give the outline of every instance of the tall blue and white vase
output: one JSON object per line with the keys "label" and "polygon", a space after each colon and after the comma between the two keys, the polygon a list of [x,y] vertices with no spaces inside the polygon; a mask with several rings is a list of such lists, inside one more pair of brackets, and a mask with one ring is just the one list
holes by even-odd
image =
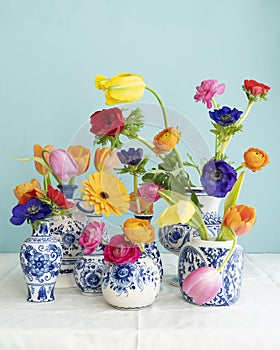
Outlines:
{"label": "tall blue and white vase", "polygon": [[[148,255],[152,258],[154,262],[157,266],[159,270],[160,278],[161,282],[163,278],[163,266],[160,252],[157,245],[156,241],[152,241],[154,242],[146,243],[144,245],[144,249],[147,255]],[[151,221],[154,215],[134,214],[134,217],[138,219],[147,220]]]}
{"label": "tall blue and white vase", "polygon": [[28,296],[27,301],[36,303],[53,301],[55,298],[54,294],[55,286],[61,265],[62,257],[62,249],[59,241],[54,237],[52,235],[49,228],[49,222],[44,222],[35,229],[34,228],[31,237],[27,238],[22,245],[20,251],[20,262],[27,286]]}
{"label": "tall blue and white vase", "polygon": [[[103,255],[104,247],[106,247],[102,244],[100,244],[92,254],[85,254],[77,260],[74,266],[74,276],[76,284],[82,294],[90,296],[93,295],[97,295],[102,293],[101,286],[102,276],[105,263]],[[98,215],[94,212],[88,213],[87,214],[88,224],[94,221],[102,222],[103,220],[102,215]],[[109,236],[106,230],[102,236],[102,242],[104,243],[109,242]],[[81,207],[81,211],[86,209],[84,207]],[[88,211],[88,207],[86,210]],[[79,204],[82,205],[82,203]]]}
{"label": "tall blue and white vase", "polygon": [[[179,286],[184,299],[188,302],[194,304],[193,299],[183,291],[182,287],[184,280],[191,272],[200,267],[207,266],[217,268],[223,263],[229,252],[234,241],[217,241],[211,240],[207,241],[195,238],[190,242],[186,243],[184,247],[182,248],[179,256],[178,271]],[[233,304],[239,299],[242,281],[243,271],[244,255],[242,247],[237,244],[232,255],[221,272],[222,281],[222,285],[220,290],[216,297],[202,305],[205,306],[228,306]]]}
{"label": "tall blue and white vase", "polygon": [[[80,209],[76,206],[71,209],[71,214],[64,218],[58,216],[53,218],[51,225],[51,234],[60,241],[63,253],[62,262],[56,288],[67,288],[76,286],[73,273],[75,263],[83,254],[82,248],[79,243],[80,236],[86,224],[87,219],[85,214],[79,210]],[[64,195],[71,201],[76,202],[73,198],[75,190],[79,187],[76,185],[59,185],[57,186]]]}
{"label": "tall blue and white vase", "polygon": [[103,295],[106,301],[112,306],[119,309],[130,310],[143,308],[149,306],[155,301],[160,289],[160,276],[158,268],[151,257],[143,253],[140,258],[135,263],[117,264],[106,262],[104,268],[102,282],[101,286]]}

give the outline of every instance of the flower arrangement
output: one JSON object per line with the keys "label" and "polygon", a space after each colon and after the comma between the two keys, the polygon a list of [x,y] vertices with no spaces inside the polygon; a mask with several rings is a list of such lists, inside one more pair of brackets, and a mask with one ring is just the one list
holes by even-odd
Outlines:
{"label": "flower arrangement", "polygon": [[[256,212],[254,208],[244,204],[237,205],[238,197],[244,178],[246,168],[254,172],[260,170],[269,163],[269,158],[265,151],[254,147],[249,148],[244,154],[244,161],[237,167],[229,160],[226,151],[234,135],[242,131],[244,121],[248,116],[253,104],[261,100],[265,100],[270,87],[254,80],[245,80],[243,86],[248,102],[244,112],[237,109],[217,104],[215,99],[217,95],[222,95],[225,90],[225,84],[218,84],[217,80],[204,80],[196,89],[194,100],[203,102],[208,109],[215,108],[208,113],[214,127],[210,130],[215,136],[215,150],[213,156],[201,166],[193,161],[192,157],[188,155],[188,159],[184,161],[176,148],[181,136],[180,130],[176,127],[169,125],[167,115],[163,104],[158,94],[145,84],[144,80],[140,75],[121,73],[109,79],[100,74],[95,77],[96,88],[105,92],[106,104],[111,105],[136,101],[142,98],[145,89],[153,93],[162,108],[164,128],[154,138],[152,144],[140,135],[140,131],[144,124],[144,119],[139,108],[135,109],[126,117],[121,109],[115,107],[96,112],[90,117],[91,127],[90,131],[95,135],[95,143],[105,145],[109,142],[111,149],[121,148],[122,144],[121,136],[140,141],[157,155],[161,162],[157,168],[142,173],[142,181],[148,184],[152,184],[162,187],[156,191],[166,200],[169,205],[161,214],[156,223],[160,226],[176,224],[188,224],[197,230],[202,240],[209,240],[208,231],[202,217],[200,204],[192,189],[193,185],[187,170],[188,166],[198,170],[201,185],[209,196],[225,198],[224,213],[217,241],[232,240],[233,244],[229,253],[222,265],[218,268],[201,268],[192,272],[183,283],[183,288],[190,293],[199,304],[205,303],[219,292],[221,284],[221,272],[234,250],[238,236],[248,233],[256,222]],[[133,162],[137,157],[137,150],[126,152],[122,150],[120,154],[120,160],[130,157]],[[134,186],[134,197],[137,203],[138,192]],[[125,171],[130,172],[135,177],[136,173],[126,167]],[[186,187],[190,191],[191,197],[186,196]],[[138,201],[137,205],[138,211],[142,210]]]}
{"label": "flower arrangement", "polygon": [[34,179],[19,185],[14,189],[14,193],[19,203],[12,209],[12,216],[9,221],[15,225],[22,225],[25,221],[30,224],[35,230],[42,222],[46,221],[55,216],[60,216],[63,218],[70,215],[71,208],[76,205],[67,199],[67,197],[61,190],[53,188],[50,176],[51,174],[60,186],[65,182],[73,185],[75,176],[80,175],[87,171],[90,160],[90,151],[81,145],[73,146],[69,146],[67,151],[62,149],[56,149],[51,144],[43,147],[38,144],[34,144],[34,156],[29,158],[18,160],[25,161],[34,161],[35,167],[38,173],[43,176],[43,188],[38,180]]}

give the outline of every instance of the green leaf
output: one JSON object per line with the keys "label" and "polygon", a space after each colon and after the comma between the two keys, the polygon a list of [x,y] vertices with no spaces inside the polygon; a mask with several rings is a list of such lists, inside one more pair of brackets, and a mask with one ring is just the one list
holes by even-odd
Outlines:
{"label": "green leaf", "polygon": [[238,199],[238,198],[245,175],[245,171],[242,171],[238,178],[233,187],[229,193],[225,201],[224,206],[224,212],[231,206],[235,205]]}
{"label": "green leaf", "polygon": [[188,197],[179,193],[173,191],[167,190],[159,190],[158,192],[163,199],[170,205],[177,203],[179,200],[188,201],[189,201]]}

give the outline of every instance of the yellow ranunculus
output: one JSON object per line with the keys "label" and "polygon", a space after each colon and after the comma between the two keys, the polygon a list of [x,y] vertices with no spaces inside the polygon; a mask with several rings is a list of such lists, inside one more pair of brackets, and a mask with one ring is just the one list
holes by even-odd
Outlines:
{"label": "yellow ranunculus", "polygon": [[162,154],[171,151],[176,145],[179,141],[181,132],[177,128],[173,127],[168,127],[163,130],[156,135],[153,140],[154,147],[153,151],[158,154]]}
{"label": "yellow ranunculus", "polygon": [[121,73],[116,75],[109,79],[104,76],[100,74],[95,77],[95,85],[97,89],[105,91],[106,103],[108,105],[114,105],[119,103],[132,102],[141,99],[144,93],[145,87],[144,79],[139,75],[135,74]]}
{"label": "yellow ranunculus", "polygon": [[189,201],[179,200],[177,203],[170,206],[163,211],[159,217],[156,223],[158,225],[161,227],[169,225],[178,224],[178,223],[185,224],[189,222],[192,218],[195,213],[195,208],[191,201]]}
{"label": "yellow ranunculus", "polygon": [[269,157],[266,152],[258,148],[256,148],[250,147],[244,154],[244,161],[242,164],[243,167],[247,167],[248,168],[254,172],[258,170],[260,170],[269,163]]}

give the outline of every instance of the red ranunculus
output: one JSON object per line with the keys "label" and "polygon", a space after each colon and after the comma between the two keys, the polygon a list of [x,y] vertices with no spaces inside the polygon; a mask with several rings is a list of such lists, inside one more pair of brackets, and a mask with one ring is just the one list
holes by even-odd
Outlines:
{"label": "red ranunculus", "polygon": [[256,97],[257,96],[261,96],[267,94],[268,92],[271,88],[268,86],[264,84],[258,82],[254,80],[244,80],[244,85],[246,90]]}
{"label": "red ranunculus", "polygon": [[121,132],[124,128],[125,121],[122,112],[119,108],[112,108],[108,109],[104,109],[100,111],[96,111],[90,118],[91,126],[90,132],[98,136],[115,136]]}
{"label": "red ranunculus", "polygon": [[52,200],[58,207],[62,209],[66,209],[74,207],[76,205],[72,202],[67,200],[66,196],[60,191],[56,189],[55,189],[50,185],[48,185],[48,189],[47,194],[48,198]]}

